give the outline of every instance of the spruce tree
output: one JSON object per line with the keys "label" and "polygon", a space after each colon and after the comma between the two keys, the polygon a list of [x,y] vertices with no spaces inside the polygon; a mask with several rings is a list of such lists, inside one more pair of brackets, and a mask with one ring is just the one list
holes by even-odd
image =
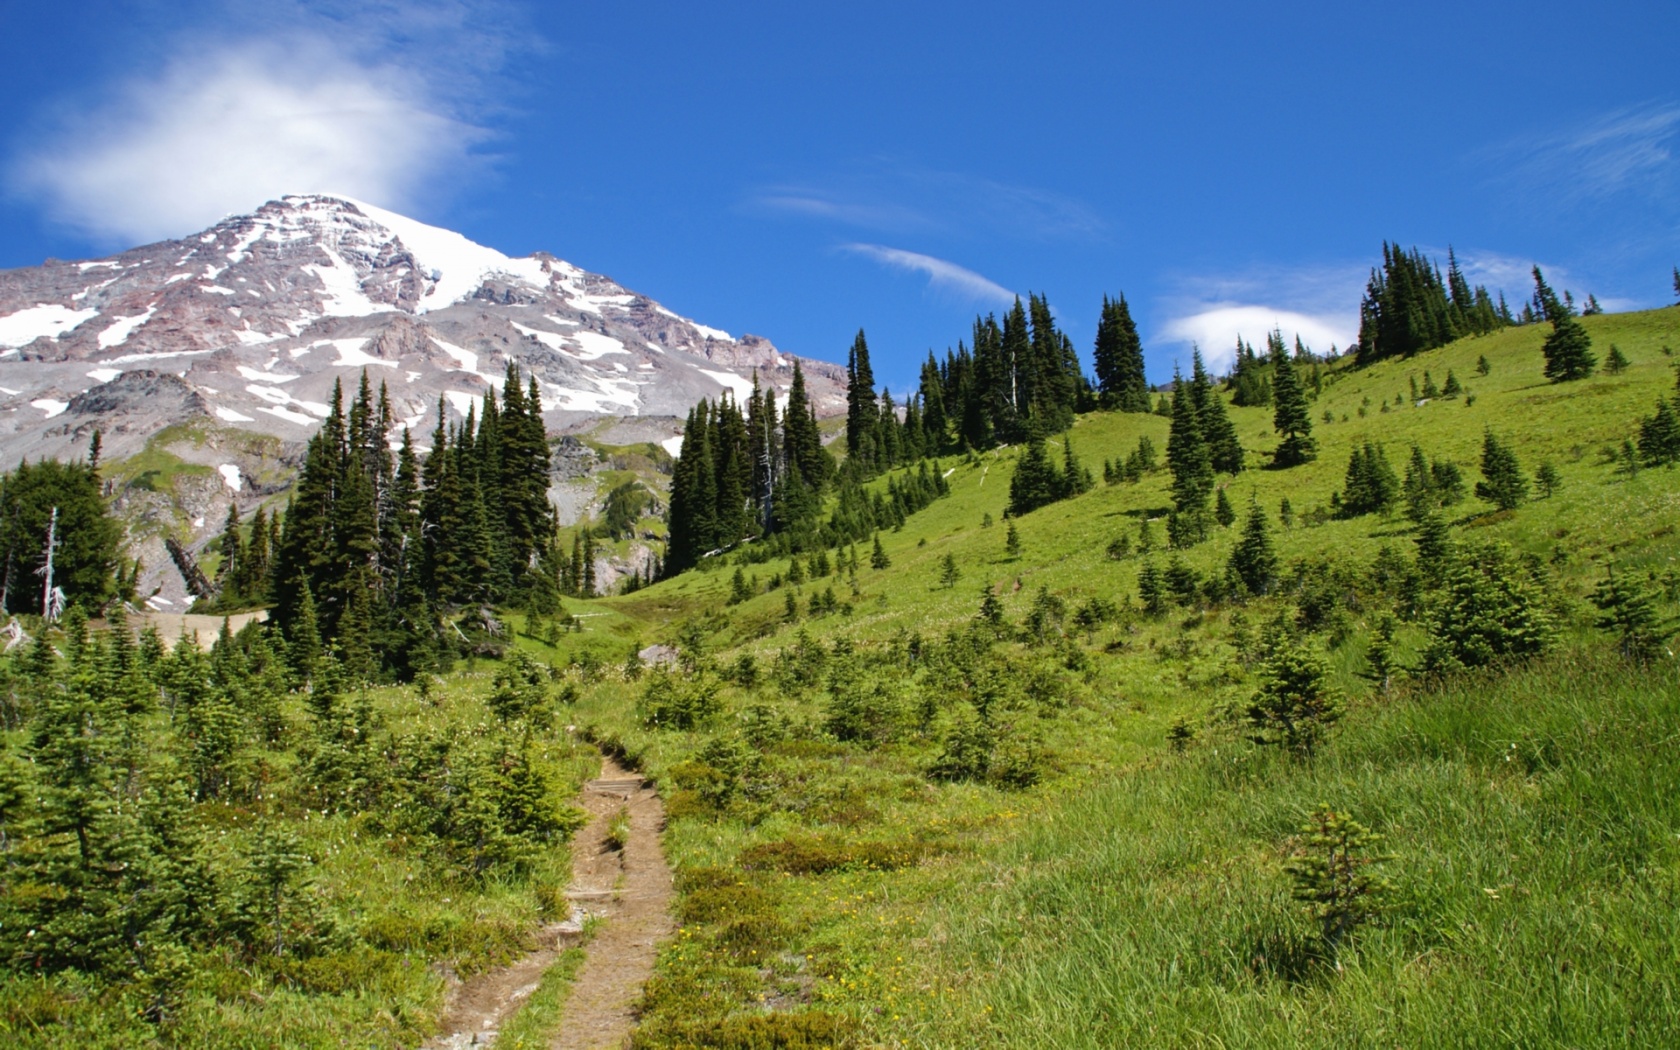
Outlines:
{"label": "spruce tree", "polygon": [[1235,513],[1225,490],[1222,486],[1216,492],[1214,517],[1221,527],[1228,528],[1235,522]]}
{"label": "spruce tree", "polygon": [[1007,522],[1005,547],[1007,556],[1011,559],[1017,559],[1021,552],[1021,542],[1013,517]]}
{"label": "spruce tree", "polygon": [[1605,579],[1599,582],[1591,598],[1592,602],[1603,614],[1597,622],[1598,627],[1616,632],[1619,650],[1626,658],[1642,663],[1649,662],[1661,653],[1667,634],[1657,614],[1653,595],[1611,564]]}
{"label": "spruce tree", "polygon": [[880,450],[878,428],[880,413],[873,384],[873,375],[864,331],[860,328],[848,353],[847,377],[847,456],[865,476],[875,470]]}
{"label": "spruce tree", "polygon": [[873,545],[870,560],[871,568],[878,570],[882,570],[890,567],[891,562],[879,538],[879,534],[875,533],[873,540]]}
{"label": "spruce tree", "polygon": [[1229,569],[1243,584],[1252,595],[1264,595],[1270,592],[1276,584],[1278,568],[1277,558],[1270,538],[1265,516],[1257,500],[1252,499],[1243,536],[1230,557]]}
{"label": "spruce tree", "polygon": [[1588,377],[1596,367],[1597,359],[1591,351],[1591,338],[1573,316],[1562,314],[1553,324],[1553,331],[1546,339],[1542,349],[1545,362],[1543,374],[1554,382],[1572,381]]}
{"label": "spruce tree", "polygon": [[1212,383],[1205,368],[1198,349],[1193,349],[1190,394],[1208,450],[1210,464],[1217,473],[1237,474],[1243,469],[1243,453],[1235,426],[1230,420],[1221,395]]}
{"label": "spruce tree", "polygon": [[1330,686],[1326,666],[1317,655],[1285,635],[1272,640],[1270,654],[1263,663],[1261,688],[1253,695],[1246,713],[1257,743],[1280,746],[1299,758],[1308,759],[1312,757],[1341,713],[1340,700]]}
{"label": "spruce tree", "polygon": [[1605,370],[1608,375],[1619,375],[1625,372],[1630,365],[1630,361],[1618,345],[1612,344],[1605,360]]}
{"label": "spruce tree", "polygon": [[1172,489],[1176,526],[1175,545],[1188,546],[1205,537],[1208,502],[1212,492],[1215,477],[1208,447],[1193,399],[1181,375],[1175,375],[1172,417],[1167,449],[1167,465],[1173,476]]}
{"label": "spruce tree", "polygon": [[1528,481],[1521,471],[1514,453],[1496,438],[1491,429],[1485,431],[1481,465],[1484,480],[1478,483],[1475,490],[1477,497],[1492,503],[1501,511],[1513,510],[1527,498]]}
{"label": "spruce tree", "polygon": [[1316,455],[1316,446],[1311,434],[1312,426],[1305,393],[1294,365],[1287,354],[1275,354],[1273,395],[1275,404],[1274,429],[1284,439],[1274,454],[1273,462],[1275,467],[1286,468],[1312,461]]}
{"label": "spruce tree", "polygon": [[1141,342],[1124,295],[1112,301],[1105,296],[1097,330],[1094,366],[1104,406],[1127,412],[1149,412],[1151,407]]}

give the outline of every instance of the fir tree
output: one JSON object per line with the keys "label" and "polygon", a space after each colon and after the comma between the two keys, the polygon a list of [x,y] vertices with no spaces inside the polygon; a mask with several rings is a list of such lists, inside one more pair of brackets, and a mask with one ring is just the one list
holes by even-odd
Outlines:
{"label": "fir tree", "polygon": [[1639,454],[1646,464],[1654,465],[1680,463],[1680,412],[1667,399],[1657,401],[1655,415],[1641,421],[1638,443]]}
{"label": "fir tree", "polygon": [[1151,615],[1159,615],[1166,610],[1164,582],[1159,569],[1152,560],[1147,560],[1139,567],[1138,580],[1138,593],[1145,612]]}
{"label": "fir tree", "polygon": [[1175,376],[1171,426],[1167,449],[1167,465],[1173,476],[1172,491],[1179,534],[1174,539],[1175,545],[1191,545],[1205,536],[1208,505],[1215,477],[1208,448],[1194,401],[1181,375]]}
{"label": "fir tree", "polygon": [[848,353],[847,416],[847,456],[866,474],[874,470],[880,451],[880,443],[877,428],[881,416],[873,385],[873,375],[864,331],[860,329]]}
{"label": "fir tree", "polygon": [[1606,374],[1619,375],[1626,371],[1630,364],[1629,360],[1617,344],[1612,344],[1606,358],[1605,365]]}
{"label": "fir tree", "polygon": [[1214,387],[1206,371],[1198,350],[1193,349],[1190,391],[1203,438],[1207,445],[1210,464],[1215,472],[1234,474],[1239,473],[1243,466],[1243,453],[1235,427],[1230,420],[1220,394]]}
{"label": "fir tree", "polygon": [[954,554],[948,552],[942,560],[941,565],[940,583],[947,588],[953,587],[961,578],[961,571],[957,564]]}
{"label": "fir tree", "polygon": [[1535,473],[1535,486],[1542,498],[1550,498],[1561,485],[1561,476],[1555,467],[1548,461],[1542,463]]}
{"label": "fir tree", "polygon": [[1012,560],[1018,558],[1021,552],[1021,545],[1020,536],[1012,517],[1007,523],[1005,548],[1007,556]]}
{"label": "fir tree", "polygon": [[1573,310],[1567,299],[1560,300],[1546,282],[1539,267],[1535,266],[1532,271],[1536,287],[1535,298],[1543,317],[1554,326],[1542,348],[1545,364],[1543,375],[1555,382],[1578,380],[1589,376],[1597,365],[1596,357],[1591,351],[1590,337],[1575,318]]}
{"label": "fir tree", "polygon": [[1623,656],[1640,663],[1648,662],[1660,654],[1667,635],[1656,612],[1653,596],[1611,565],[1605,579],[1599,582],[1592,596],[1593,603],[1603,614],[1596,623],[1601,628],[1614,631],[1618,637],[1618,647]]}
{"label": "fir tree", "polygon": [[1104,299],[1097,331],[1094,362],[1098,386],[1104,406],[1127,412],[1149,412],[1151,408],[1148,385],[1145,376],[1143,350],[1125,298],[1122,294],[1116,300]]}
{"label": "fir tree", "polygon": [[1252,595],[1264,595],[1270,592],[1276,584],[1278,568],[1277,558],[1271,541],[1264,513],[1256,500],[1252,500],[1243,536],[1234,550],[1229,561],[1229,569],[1243,584]]}
{"label": "fir tree", "polygon": [[1336,812],[1322,804],[1302,828],[1302,849],[1285,867],[1295,884],[1294,898],[1311,905],[1320,928],[1320,935],[1338,971],[1342,968],[1338,956],[1341,946],[1353,932],[1378,914],[1391,885],[1371,868],[1392,858],[1376,851],[1383,840],[1347,815]]}
{"label": "fir tree", "polygon": [[1228,528],[1234,523],[1236,517],[1225,489],[1222,487],[1217,490],[1216,494],[1214,515],[1215,519],[1221,527]]}
{"label": "fir tree", "polygon": [[890,567],[891,563],[877,533],[874,537],[870,560],[871,568],[879,571]]}
{"label": "fir tree", "polygon": [[1528,481],[1521,471],[1514,453],[1496,438],[1492,431],[1488,429],[1485,433],[1481,464],[1484,480],[1476,485],[1476,497],[1492,503],[1501,511],[1513,510],[1527,498]]}
{"label": "fir tree", "polygon": [[1322,743],[1330,727],[1339,719],[1341,708],[1338,698],[1329,685],[1327,670],[1318,656],[1286,636],[1272,640],[1270,654],[1262,665],[1262,684],[1249,703],[1247,717],[1257,743],[1279,746],[1301,759],[1311,758]]}
{"label": "fir tree", "polygon": [[1273,462],[1275,467],[1286,468],[1302,464],[1316,458],[1316,445],[1311,436],[1311,420],[1304,391],[1295,368],[1287,355],[1279,354],[1274,365],[1274,430],[1284,438],[1274,454]]}
{"label": "fir tree", "polygon": [[1477,365],[1477,375],[1484,377],[1491,373],[1491,366],[1485,355],[1479,355]]}

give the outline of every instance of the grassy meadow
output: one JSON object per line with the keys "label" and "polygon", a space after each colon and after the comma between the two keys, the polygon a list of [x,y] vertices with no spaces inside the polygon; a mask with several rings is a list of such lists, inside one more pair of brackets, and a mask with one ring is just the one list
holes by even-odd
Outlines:
{"label": "grassy meadow", "polygon": [[[666,845],[679,874],[681,932],[648,992],[638,1046],[826,1045],[835,1041],[904,1046],[1327,1045],[1669,1045],[1680,1033],[1679,842],[1672,750],[1680,688],[1672,653],[1643,668],[1622,661],[1587,598],[1611,561],[1657,587],[1671,622],[1680,592],[1680,473],[1621,469],[1618,447],[1675,387],[1680,309],[1584,318],[1601,360],[1613,342],[1632,362],[1625,373],[1554,385],[1541,377],[1542,328],[1511,329],[1373,368],[1325,367],[1313,409],[1318,460],[1290,471],[1261,470],[1274,443],[1270,408],[1231,408],[1250,463],[1226,485],[1239,522],[1179,556],[1204,576],[1223,571],[1252,498],[1268,514],[1281,562],[1306,568],[1277,596],[1240,603],[1180,602],[1159,618],[1139,612],[1137,573],[1147,558],[1164,568],[1168,474],[1096,489],[1016,519],[1022,553],[1007,555],[1003,514],[1016,449],[945,460],[952,492],[881,539],[892,566],[833,576],[799,585],[796,621],[786,615],[788,559],[743,566],[760,593],[729,606],[732,560],[590,608],[610,612],[548,657],[619,663],[632,644],[685,635],[702,671],[675,677],[707,714],[692,728],[649,728],[650,682],[606,670],[571,716],[583,731],[643,763],[672,803]],[[1528,476],[1548,461],[1563,479],[1555,494],[1501,514],[1473,497],[1448,509],[1454,540],[1507,543],[1540,570],[1557,633],[1551,654],[1518,668],[1375,688],[1365,655],[1375,617],[1401,608],[1396,651],[1415,667],[1427,620],[1369,577],[1384,558],[1415,556],[1410,522],[1398,515],[1335,520],[1326,514],[1355,447],[1377,441],[1400,472],[1412,445],[1459,466],[1473,488],[1485,429],[1512,446]],[[1306,815],[1323,802],[1383,834],[1391,890],[1382,913],[1331,961],[1284,873]],[[1324,655],[1347,711],[1318,758],[1302,762],[1251,743],[1241,713],[1256,687],[1256,638],[1310,595],[1315,605],[1306,643]],[[1080,418],[1070,435],[1087,468],[1124,456],[1144,434],[1165,451],[1166,418],[1102,413]],[[979,709],[993,726],[1004,775],[950,780],[937,772]],[[1010,629],[969,651],[983,587],[1000,595]],[[1438,386],[1453,372],[1467,395],[1417,405],[1410,385],[1427,371]],[[1049,632],[1029,629],[1041,589],[1063,609]],[[804,605],[832,586],[842,611],[812,618]],[[1119,614],[1081,627],[1076,612],[1098,598]],[[1141,524],[1151,518],[1156,550],[1138,553]],[[940,582],[947,554],[962,574],[952,587]],[[1111,540],[1131,537],[1128,556],[1111,557]]]}
{"label": "grassy meadow", "polygon": [[[506,612],[518,650],[553,673],[539,685],[543,718],[499,720],[496,660],[462,664],[438,682],[356,691],[337,715],[366,735],[364,776],[402,782],[407,756],[445,744],[542,769],[548,806],[563,807],[609,749],[641,767],[665,796],[679,926],[642,997],[634,1047],[1673,1046],[1680,1038],[1680,666],[1671,647],[1643,666],[1621,658],[1589,597],[1612,563],[1652,590],[1671,639],[1680,596],[1680,470],[1626,469],[1618,450],[1677,383],[1680,309],[1582,318],[1601,361],[1614,343],[1632,363],[1624,373],[1553,385],[1541,377],[1542,326],[1516,328],[1361,370],[1344,361],[1321,367],[1312,408],[1318,459],[1288,471],[1269,470],[1272,409],[1231,407],[1249,469],[1221,479],[1238,520],[1187,551],[1166,550],[1169,474],[1104,485],[1101,468],[1149,438],[1164,459],[1169,421],[1157,415],[1086,414],[1067,436],[1098,482],[1090,492],[1005,520],[1017,448],[943,459],[951,492],[879,539],[891,565],[872,569],[868,542],[842,553],[856,568],[790,583],[791,561],[738,551],[628,595],[565,602],[568,631]],[[426,786],[391,788],[372,809],[321,803],[306,739],[322,721],[297,692],[279,700],[280,729],[246,755],[240,796],[199,806],[208,865],[236,883],[256,826],[285,826],[308,861],[287,929],[314,947],[294,956],[232,947],[183,971],[160,1022],[155,989],[59,975],[0,979],[0,1029],[19,1046],[414,1046],[435,1031],[449,974],[465,976],[516,958],[562,910],[570,873],[562,834],[487,877],[465,875],[395,815]],[[1549,462],[1562,484],[1507,513],[1471,496],[1448,508],[1452,538],[1478,558],[1484,541],[1509,545],[1556,628],[1548,652],[1521,664],[1441,676],[1402,673],[1386,691],[1371,677],[1370,645],[1380,619],[1398,615],[1393,648],[1403,667],[1419,668],[1433,608],[1409,520],[1397,513],[1339,520],[1329,512],[1354,450],[1374,441],[1400,473],[1413,446],[1458,466],[1473,489],[1485,431],[1510,445],[1528,476]],[[1382,905],[1339,946],[1327,944],[1287,873],[1309,845],[1301,825],[1325,804],[1381,834]],[[1323,660],[1343,715],[1310,760],[1254,743],[1245,716],[1270,644],[1284,634]],[[1252,505],[1265,515],[1283,572],[1277,592],[1245,601],[1186,595],[1151,615],[1138,599],[1145,564],[1222,577]],[[541,1046],[564,1021],[564,991],[582,956],[568,950],[503,1034],[504,1045]],[[678,668],[641,667],[629,655],[654,641],[680,645]],[[170,758],[173,707],[144,716],[163,764]],[[1425,370],[1437,386],[1456,376],[1465,394],[1418,403]],[[191,470],[152,451],[130,473]],[[642,470],[632,448],[609,481]],[[1002,604],[997,620],[981,617],[983,594]],[[7,750],[22,753],[25,730],[9,729]],[[732,600],[737,568],[753,593]]]}

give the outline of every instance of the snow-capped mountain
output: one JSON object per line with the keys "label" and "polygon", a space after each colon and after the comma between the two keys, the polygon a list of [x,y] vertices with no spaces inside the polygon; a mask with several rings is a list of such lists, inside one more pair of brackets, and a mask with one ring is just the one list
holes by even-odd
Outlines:
{"label": "snow-capped mountain", "polygon": [[[463,415],[488,387],[499,385],[509,360],[538,380],[551,429],[602,416],[681,416],[698,398],[749,391],[753,375],[785,395],[794,360],[757,335],[734,336],[681,317],[646,297],[546,253],[515,259],[461,236],[346,197],[288,196],[184,239],[161,242],[93,261],[61,262],[0,273],[0,466],[28,457],[80,454],[95,426],[102,429],[108,458],[129,456],[162,427],[196,418],[296,442],[310,435],[324,416],[335,379],[352,389],[362,371],[387,387],[399,419],[425,445],[442,397],[447,415]],[[843,410],[844,370],[807,359],[803,364],[819,413]]]}

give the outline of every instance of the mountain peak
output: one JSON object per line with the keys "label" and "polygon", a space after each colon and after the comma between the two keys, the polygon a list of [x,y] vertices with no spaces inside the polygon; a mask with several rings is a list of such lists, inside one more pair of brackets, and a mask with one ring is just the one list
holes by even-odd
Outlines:
{"label": "mountain peak", "polygon": [[[108,258],[0,272],[0,465],[30,455],[69,452],[100,419],[81,414],[59,419],[70,401],[135,369],[172,374],[190,386],[198,399],[171,398],[173,405],[204,405],[215,422],[299,441],[318,426],[334,384],[349,371],[370,370],[386,384],[401,419],[421,432],[435,424],[438,399],[459,411],[498,383],[509,361],[539,382],[551,426],[575,425],[596,416],[681,415],[699,398],[748,391],[755,370],[769,389],[786,389],[794,360],[760,337],[735,338],[546,252],[515,258],[461,235],[349,197],[327,193],[282,196],[186,238],[139,247]],[[822,412],[840,408],[842,369],[809,361],[813,393]],[[107,454],[116,459],[145,438],[145,425],[108,433]],[[131,405],[132,398],[92,399],[91,404]]]}

